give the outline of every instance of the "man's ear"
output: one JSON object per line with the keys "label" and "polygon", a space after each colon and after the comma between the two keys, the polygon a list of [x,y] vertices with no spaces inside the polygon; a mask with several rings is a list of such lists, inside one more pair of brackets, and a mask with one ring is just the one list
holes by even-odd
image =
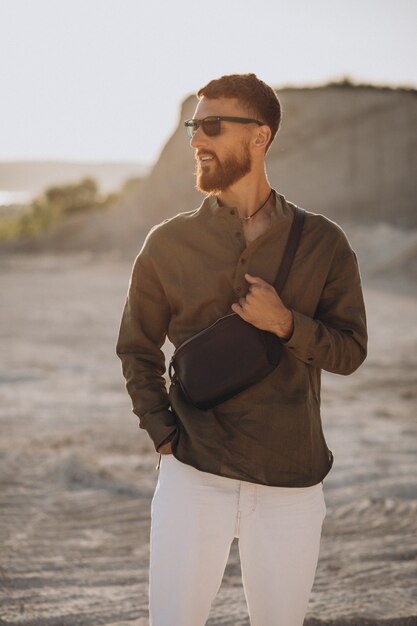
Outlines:
{"label": "man's ear", "polygon": [[266,147],[270,140],[271,136],[271,131],[269,127],[265,125],[263,125],[257,129],[257,135],[256,133],[255,143],[256,147],[262,147],[266,149]]}

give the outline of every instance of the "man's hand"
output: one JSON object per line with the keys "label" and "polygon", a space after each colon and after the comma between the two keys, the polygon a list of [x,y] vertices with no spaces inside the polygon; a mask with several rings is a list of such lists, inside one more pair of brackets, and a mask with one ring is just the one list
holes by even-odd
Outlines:
{"label": "man's hand", "polygon": [[157,450],[158,453],[163,454],[172,454],[172,450],[171,443],[172,441],[175,437],[178,431],[174,431],[164,439],[161,444]]}
{"label": "man's hand", "polygon": [[172,447],[170,442],[167,443],[159,447],[158,452],[158,453],[163,454],[172,454]]}
{"label": "man's hand", "polygon": [[273,286],[260,278],[245,274],[245,278],[250,285],[249,290],[245,297],[239,298],[238,303],[233,303],[231,309],[241,317],[241,318],[259,328],[273,333],[282,339],[288,340],[291,336],[294,328],[294,324],[292,311],[285,306]]}

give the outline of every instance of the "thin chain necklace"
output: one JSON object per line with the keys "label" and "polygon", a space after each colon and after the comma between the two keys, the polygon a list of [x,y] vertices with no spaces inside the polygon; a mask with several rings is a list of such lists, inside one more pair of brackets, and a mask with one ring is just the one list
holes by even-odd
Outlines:
{"label": "thin chain necklace", "polygon": [[249,221],[251,219],[267,204],[273,192],[272,188],[266,200],[265,201],[254,213],[249,216],[245,217],[241,217],[240,220],[243,222]]}

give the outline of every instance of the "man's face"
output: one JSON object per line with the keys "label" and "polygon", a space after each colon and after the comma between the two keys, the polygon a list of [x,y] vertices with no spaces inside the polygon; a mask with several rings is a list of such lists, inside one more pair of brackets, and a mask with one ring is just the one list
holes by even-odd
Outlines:
{"label": "man's face", "polygon": [[[217,195],[228,188],[250,172],[252,164],[250,148],[250,131],[246,125],[221,121],[221,134],[211,137],[206,135],[200,126],[190,142],[195,151],[196,167],[196,187],[199,191],[211,193]],[[208,116],[219,115],[243,117],[248,117],[248,114],[235,99],[223,98],[209,100],[203,97],[199,102],[193,117],[198,119],[202,119]]]}

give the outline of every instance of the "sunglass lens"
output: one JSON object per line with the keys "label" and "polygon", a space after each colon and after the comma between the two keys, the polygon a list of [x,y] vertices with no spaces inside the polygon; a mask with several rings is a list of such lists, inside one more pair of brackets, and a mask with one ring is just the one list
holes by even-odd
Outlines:
{"label": "sunglass lens", "polygon": [[202,120],[198,120],[190,119],[185,122],[184,123],[189,139],[192,139],[194,135],[201,124],[204,133],[208,136],[215,136],[220,134],[220,119],[216,117],[208,117]]}
{"label": "sunglass lens", "polygon": [[202,122],[202,127],[205,134],[209,136],[215,136],[219,134],[220,132],[220,119],[216,118],[205,118]]}

